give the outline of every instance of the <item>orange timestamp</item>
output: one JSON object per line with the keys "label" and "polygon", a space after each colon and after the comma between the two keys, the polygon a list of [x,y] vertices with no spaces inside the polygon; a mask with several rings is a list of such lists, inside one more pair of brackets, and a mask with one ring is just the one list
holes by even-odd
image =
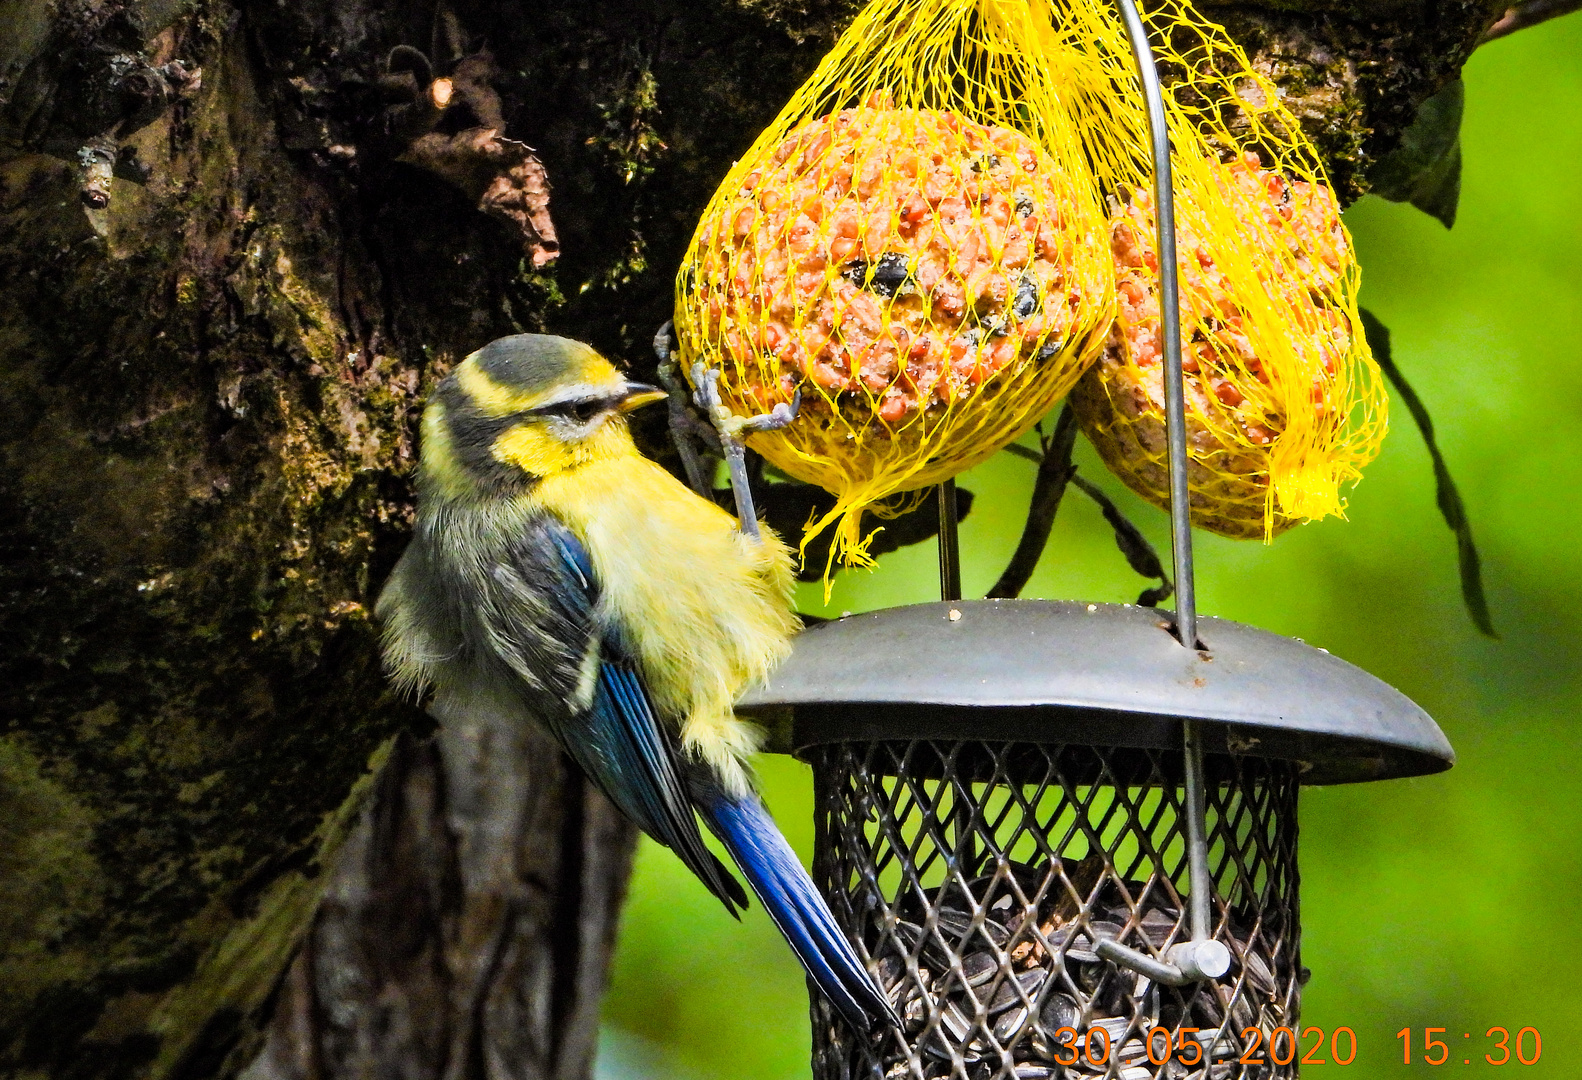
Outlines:
{"label": "orange timestamp", "polygon": [[[1351,1027],[1338,1027],[1326,1038],[1326,1031],[1313,1025],[1302,1030],[1299,1037],[1297,1029],[1280,1026],[1267,1033],[1254,1026],[1242,1030],[1240,1057],[1234,1050],[1212,1054],[1212,1064],[1272,1065],[1285,1066],[1297,1061],[1306,1065],[1336,1064],[1347,1065],[1356,1059],[1357,1038]],[[1218,1029],[1154,1027],[1147,1032],[1144,1044],[1148,1062],[1159,1067],[1172,1059],[1189,1068],[1209,1061],[1205,1045],[1214,1042]],[[1111,1046],[1107,1029],[1091,1026],[1084,1035],[1069,1026],[1056,1030],[1054,1060],[1067,1067],[1082,1061],[1097,1068],[1108,1064]],[[1301,1044],[1316,1036],[1309,1046]]]}
{"label": "orange timestamp", "polygon": [[[1541,1035],[1535,1027],[1522,1027],[1513,1038],[1508,1028],[1496,1026],[1488,1029],[1482,1038],[1495,1041],[1493,1047],[1482,1055],[1489,1065],[1505,1065],[1513,1061],[1525,1065],[1537,1064],[1541,1056],[1542,1048]],[[1423,1064],[1442,1065],[1452,1061],[1451,1044],[1438,1036],[1447,1036],[1447,1029],[1442,1027],[1426,1027],[1421,1029],[1423,1045],[1418,1058]],[[1413,1028],[1405,1027],[1395,1034],[1403,1042],[1403,1064],[1413,1064]],[[1472,1045],[1472,1032],[1462,1032],[1461,1037],[1469,1042],[1465,1044],[1467,1056],[1460,1063],[1469,1065],[1483,1044]]]}

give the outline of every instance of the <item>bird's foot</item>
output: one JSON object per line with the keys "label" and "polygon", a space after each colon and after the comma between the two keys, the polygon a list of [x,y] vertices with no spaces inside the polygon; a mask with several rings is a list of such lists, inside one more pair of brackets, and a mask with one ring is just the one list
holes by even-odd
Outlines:
{"label": "bird's foot", "polygon": [[800,410],[801,393],[799,388],[791,403],[777,403],[770,412],[750,417],[735,416],[721,401],[718,390],[719,370],[706,368],[702,363],[695,363],[691,370],[694,391],[693,400],[714,425],[726,462],[742,531],[755,539],[760,538],[753,497],[746,466],[744,437],[753,433],[782,429],[795,420]]}
{"label": "bird's foot", "polygon": [[711,497],[710,465],[705,462],[704,455],[711,452],[718,453],[721,449],[716,431],[693,412],[685,384],[680,375],[676,360],[673,322],[667,321],[655,335],[653,346],[658,359],[657,376],[667,395],[668,420],[673,442],[682,461],[689,485],[697,494],[705,498]]}
{"label": "bird's foot", "polygon": [[732,440],[739,443],[746,435],[785,428],[799,416],[801,397],[800,387],[796,390],[792,401],[777,403],[770,412],[748,417],[738,416],[722,403],[718,391],[718,381],[721,376],[720,370],[707,368],[700,362],[692,366],[692,380],[695,387],[693,401],[709,417],[723,445]]}

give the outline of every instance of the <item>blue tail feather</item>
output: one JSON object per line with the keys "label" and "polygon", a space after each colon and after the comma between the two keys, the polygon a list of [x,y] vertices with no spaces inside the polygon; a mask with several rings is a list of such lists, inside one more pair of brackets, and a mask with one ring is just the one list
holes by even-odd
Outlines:
{"label": "blue tail feather", "polygon": [[699,800],[702,817],[727,848],[752,889],[826,998],[857,1031],[868,1032],[876,1018],[900,1026],[892,1008],[842,933],[822,896],[760,801],[751,795],[737,801],[715,788]]}

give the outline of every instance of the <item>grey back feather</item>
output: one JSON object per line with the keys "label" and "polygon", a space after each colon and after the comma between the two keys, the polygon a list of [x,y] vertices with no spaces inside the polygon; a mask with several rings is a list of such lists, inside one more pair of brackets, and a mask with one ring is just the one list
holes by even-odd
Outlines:
{"label": "grey back feather", "polygon": [[553,725],[551,714],[571,706],[585,708],[590,695],[587,672],[597,663],[600,629],[586,599],[554,584],[566,576],[547,530],[548,519],[527,513],[513,500],[462,501],[428,500],[410,544],[379,601],[377,613],[384,625],[385,655],[393,679],[407,689],[430,686],[443,693],[448,685],[516,684],[523,704],[537,716]]}

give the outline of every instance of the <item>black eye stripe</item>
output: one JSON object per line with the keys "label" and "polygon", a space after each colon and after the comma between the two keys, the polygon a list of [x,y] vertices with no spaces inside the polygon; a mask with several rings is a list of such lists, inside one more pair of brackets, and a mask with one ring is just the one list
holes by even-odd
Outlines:
{"label": "black eye stripe", "polygon": [[594,398],[571,399],[531,410],[525,415],[538,416],[557,416],[575,420],[580,423],[589,421],[602,412],[614,410],[622,398],[613,395]]}

